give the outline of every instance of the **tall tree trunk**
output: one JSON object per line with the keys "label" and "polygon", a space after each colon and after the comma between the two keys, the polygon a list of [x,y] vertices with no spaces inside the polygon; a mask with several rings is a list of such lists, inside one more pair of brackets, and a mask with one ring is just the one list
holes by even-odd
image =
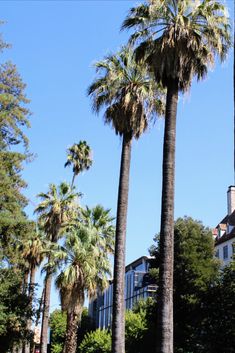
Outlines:
{"label": "tall tree trunk", "polygon": [[121,162],[120,170],[119,185],[117,207],[116,233],[115,244],[114,269],[113,298],[112,334],[112,353],[125,353],[125,302],[124,295],[125,273],[125,254],[126,232],[128,202],[129,184],[129,178],[131,154],[131,144],[132,140],[130,135],[124,134],[123,138]]}
{"label": "tall tree trunk", "polygon": [[22,285],[22,293],[25,294],[27,293],[28,281],[29,274],[29,270],[27,268],[24,272],[24,275]]}
{"label": "tall tree trunk", "polygon": [[[44,300],[44,291],[45,289],[43,288],[39,304],[39,307],[37,311],[35,325],[35,329],[38,325],[40,320],[42,309],[43,304]],[[34,353],[35,351],[35,342],[33,341],[31,352]]]}
{"label": "tall tree trunk", "polygon": [[[33,264],[31,267],[30,274],[29,291],[29,305],[31,310],[33,310],[33,303],[34,289],[36,273],[36,268]],[[30,353],[30,346],[31,346],[30,342],[27,341],[25,344],[24,349],[24,353]],[[27,330],[30,331],[32,330],[32,319],[29,319],[27,322]]]}
{"label": "tall tree trunk", "polygon": [[37,327],[39,323],[41,314],[44,301],[44,294],[45,288],[43,288],[40,300],[39,305],[37,312],[35,324],[35,327]]}
{"label": "tall tree trunk", "polygon": [[[28,283],[29,274],[29,270],[27,268],[24,272],[24,275],[22,283],[22,294],[27,295]],[[23,341],[19,343],[18,352],[21,353],[25,353],[25,346],[26,344],[24,340],[21,340]]]}
{"label": "tall tree trunk", "polygon": [[40,353],[47,353],[48,334],[49,318],[50,301],[50,297],[52,281],[52,275],[50,271],[48,269],[45,280],[44,295],[44,299],[43,310],[42,321],[40,345]]}
{"label": "tall tree trunk", "polygon": [[74,172],[72,179],[71,185],[71,189],[73,189],[74,184],[76,175]]}
{"label": "tall tree trunk", "polygon": [[173,353],[173,269],[174,247],[174,206],[175,162],[176,121],[178,97],[178,83],[173,81],[168,85],[167,94],[165,120],[163,155],[162,197],[160,243],[160,269],[159,276],[158,307],[158,329],[157,352],[160,353]]}
{"label": "tall tree trunk", "polygon": [[67,314],[67,322],[66,335],[65,344],[63,349],[63,353],[76,353],[77,349],[77,336],[78,326],[81,320],[82,308],[81,306],[76,312],[68,313]]}

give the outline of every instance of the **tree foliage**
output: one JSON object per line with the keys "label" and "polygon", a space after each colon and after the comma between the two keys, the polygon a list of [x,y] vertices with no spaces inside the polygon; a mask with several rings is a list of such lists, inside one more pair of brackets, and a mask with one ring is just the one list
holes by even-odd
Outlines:
{"label": "tree foliage", "polygon": [[230,265],[226,267],[222,270],[215,286],[209,287],[203,298],[203,309],[205,313],[204,317],[201,323],[201,343],[199,347],[198,352],[202,353],[206,351],[210,353],[218,353],[222,352],[227,353],[235,353],[235,303],[233,299],[235,294],[235,261],[233,260]]}
{"label": "tree foliage", "polygon": [[162,83],[164,87],[168,87],[172,80],[176,80],[180,90],[185,91],[190,87],[194,76],[199,80],[205,77],[209,67],[214,65],[216,54],[222,62],[225,58],[231,45],[230,21],[228,15],[226,6],[219,1],[207,0],[192,1],[190,0],[169,0],[165,1],[157,0],[147,0],[146,2],[131,8],[128,15],[122,25],[122,29],[126,29],[134,28],[135,32],[130,36],[130,42],[135,43],[137,47],[136,51],[137,59],[144,58],[150,67],[151,72],[153,70],[157,81]]}
{"label": "tree foliage", "polygon": [[[21,173],[23,169],[23,164],[28,157],[28,140],[23,129],[30,126],[29,120],[30,112],[26,106],[29,101],[26,97],[25,92],[25,85],[17,71],[16,66],[10,63],[0,65],[0,241],[3,252],[1,255],[5,257],[8,261],[11,261],[11,255],[16,255],[11,251],[16,237],[24,237],[30,227],[24,212],[24,208],[27,204],[27,200],[21,191],[26,187],[25,181],[21,178]],[[16,145],[22,145],[26,148],[26,152],[17,152],[11,148]]]}
{"label": "tree foliage", "polygon": [[[174,321],[174,328],[175,352],[191,352],[192,347],[197,346],[201,331],[201,322],[206,312],[202,306],[202,301],[205,294],[211,286],[214,286],[218,277],[219,262],[214,258],[214,247],[212,235],[210,230],[203,226],[201,222],[196,221],[189,217],[176,219],[174,230]],[[158,268],[160,260],[159,256],[158,235],[155,239],[157,242],[157,246],[151,248],[150,253],[155,256],[156,262]]]}
{"label": "tree foliage", "polygon": [[79,347],[79,353],[111,353],[111,334],[106,330],[101,330],[97,330],[89,333],[85,335],[85,337],[81,343]]}
{"label": "tree foliage", "polygon": [[67,151],[67,160],[64,167],[71,166],[73,167],[73,177],[71,185],[71,187],[73,186],[75,178],[77,175],[85,170],[87,170],[91,167],[92,163],[91,150],[89,146],[86,141],[80,141],[80,142],[76,144],[76,143],[69,147]]}
{"label": "tree foliage", "polygon": [[135,312],[130,310],[126,312],[125,319],[125,341],[126,353],[138,353],[143,351],[144,349],[144,337],[146,333],[147,329],[146,314],[143,310],[139,312]]}
{"label": "tree foliage", "polygon": [[26,86],[23,82],[20,76],[17,71],[16,66],[9,62],[0,66],[0,144],[1,148],[5,148],[10,145],[16,145],[22,143],[27,149],[28,145],[28,139],[23,130],[24,127],[30,127],[29,116],[30,116],[30,112],[27,107],[29,100],[27,99],[24,91]]}
{"label": "tree foliage", "polygon": [[27,329],[27,319],[31,318],[32,312],[29,303],[28,297],[22,293],[22,280],[23,282],[22,274],[19,270],[11,269],[13,268],[6,269],[0,268],[0,342],[1,352],[5,353],[8,349],[12,348],[14,343],[19,343],[22,338],[29,337],[29,333]]}
{"label": "tree foliage", "polygon": [[118,53],[109,55],[103,60],[96,63],[95,66],[97,70],[98,76],[88,89],[88,94],[92,97],[93,109],[98,113],[103,108],[105,108],[104,118],[105,122],[111,125],[120,136],[127,134],[138,139],[146,129],[150,120],[157,115],[162,115],[164,111],[164,93],[160,85],[157,85],[147,70],[146,66],[143,61],[136,63],[133,50],[127,47],[123,47]]}
{"label": "tree foliage", "polygon": [[63,346],[66,334],[67,319],[65,313],[58,309],[56,309],[51,313],[50,318],[49,324],[50,328],[50,335],[51,353],[61,353],[63,350]]}

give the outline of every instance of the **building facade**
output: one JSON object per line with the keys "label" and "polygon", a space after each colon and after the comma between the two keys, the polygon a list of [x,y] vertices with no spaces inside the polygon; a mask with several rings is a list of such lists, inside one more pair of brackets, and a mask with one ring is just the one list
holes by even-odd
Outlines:
{"label": "building facade", "polygon": [[[130,264],[126,266],[125,273],[125,304],[126,310],[132,309],[137,302],[141,299],[146,299],[153,296],[156,291],[156,285],[153,284],[148,273],[150,265],[151,258],[146,256],[142,256]],[[113,284],[111,280],[108,288],[102,293],[98,294],[96,299],[90,301],[89,306],[89,315],[94,321],[96,327],[101,329],[110,327],[112,322],[112,306],[113,288]]]}
{"label": "building facade", "polygon": [[235,186],[229,186],[227,193],[227,214],[217,226],[213,232],[215,239],[215,255],[221,262],[222,266],[228,265],[231,261],[235,253]]}

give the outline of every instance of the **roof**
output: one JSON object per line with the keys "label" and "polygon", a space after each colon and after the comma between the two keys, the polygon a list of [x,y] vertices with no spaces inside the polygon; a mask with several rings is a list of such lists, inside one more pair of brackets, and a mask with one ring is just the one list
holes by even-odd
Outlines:
{"label": "roof", "polygon": [[223,224],[227,225],[227,224],[235,226],[235,209],[230,215],[226,215],[216,227],[217,228],[224,228],[220,226]]}
{"label": "roof", "polygon": [[[125,266],[125,272],[128,272],[130,269],[131,268],[136,266],[140,264],[142,264],[143,260],[146,261],[150,260],[154,257],[146,256],[142,256],[138,258],[132,262]],[[113,282],[113,278],[109,279],[109,284],[112,284]]]}
{"label": "roof", "polygon": [[227,234],[225,234],[219,238],[215,241],[215,246],[216,246],[229,240],[234,238],[235,240],[235,228],[233,228],[231,232]]}
{"label": "roof", "polygon": [[129,271],[131,267],[135,267],[143,262],[143,260],[146,261],[152,258],[147,256],[146,256],[142,256],[132,262],[130,264],[126,265],[125,270],[125,272],[128,272]]}

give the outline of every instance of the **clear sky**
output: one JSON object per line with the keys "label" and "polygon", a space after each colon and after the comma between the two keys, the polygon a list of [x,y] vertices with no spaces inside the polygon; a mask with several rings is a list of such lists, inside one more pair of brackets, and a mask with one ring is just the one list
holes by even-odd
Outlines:
{"label": "clear sky", "polygon": [[[76,182],[80,191],[84,194],[82,204],[92,206],[100,203],[105,207],[112,209],[112,215],[116,214],[116,206],[121,146],[121,141],[110,127],[103,124],[102,115],[97,116],[92,113],[89,99],[86,95],[86,89],[96,75],[92,63],[111,51],[115,51],[128,40],[129,33],[125,32],[120,33],[120,26],[128,11],[137,2],[132,0],[100,1],[5,1],[1,0],[1,18],[7,22],[1,28],[4,39],[12,44],[12,48],[1,55],[1,61],[11,60],[15,63],[27,86],[27,96],[31,100],[30,108],[33,113],[31,120],[32,127],[27,133],[30,139],[31,151],[37,155],[33,163],[26,165],[23,175],[28,183],[27,195],[31,201],[27,211],[31,218],[37,194],[42,191],[47,191],[48,184],[71,179],[71,170],[65,170],[66,148],[76,142],[86,140],[93,150],[94,163],[90,170],[77,178]],[[176,189],[175,218],[186,215],[202,221],[207,226],[214,227],[226,213],[226,194],[228,186],[233,184],[233,113],[232,71],[233,60],[231,51],[228,59],[222,66],[218,64],[203,82],[193,83],[191,92],[180,98],[178,112],[176,162]],[[127,237],[127,263],[142,255],[146,255],[154,235],[159,231],[160,219],[162,150],[164,121],[162,119],[138,141],[133,144],[130,185]],[[233,1],[227,1],[228,6],[232,7]]]}

